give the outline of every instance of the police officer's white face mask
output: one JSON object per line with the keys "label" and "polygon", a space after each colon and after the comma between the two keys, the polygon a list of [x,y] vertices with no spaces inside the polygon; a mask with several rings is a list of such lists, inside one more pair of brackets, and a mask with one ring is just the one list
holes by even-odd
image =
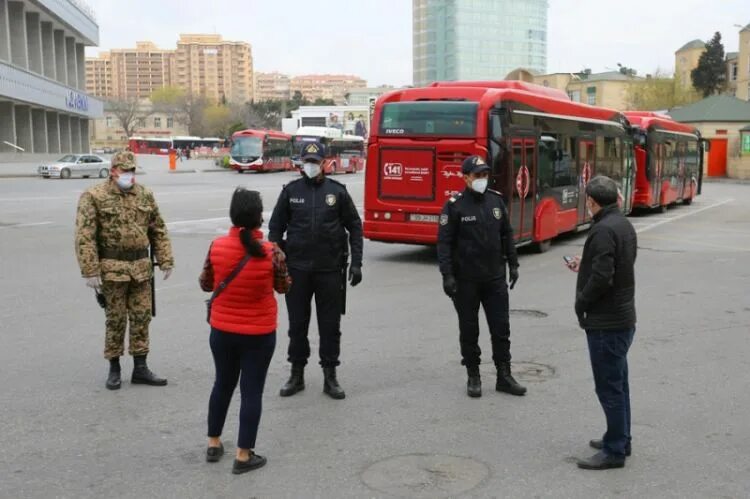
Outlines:
{"label": "police officer's white face mask", "polygon": [[121,172],[116,180],[117,185],[123,190],[128,190],[133,187],[134,183],[134,174],[131,172]]}
{"label": "police officer's white face mask", "polygon": [[473,180],[472,181],[471,186],[472,190],[478,193],[482,194],[486,191],[488,184],[488,178],[478,178]]}
{"label": "police officer's white face mask", "polygon": [[321,172],[321,168],[319,164],[314,163],[310,162],[306,162],[303,166],[303,170],[307,177],[312,179],[318,176]]}

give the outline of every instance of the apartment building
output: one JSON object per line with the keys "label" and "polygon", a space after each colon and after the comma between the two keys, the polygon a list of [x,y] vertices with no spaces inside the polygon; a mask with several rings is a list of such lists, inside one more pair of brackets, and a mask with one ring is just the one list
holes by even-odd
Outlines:
{"label": "apartment building", "polygon": [[203,96],[213,101],[246,102],[253,99],[253,63],[251,46],[244,42],[222,40],[221,35],[182,34],[175,49],[162,49],[147,41],[137,42],[134,49],[114,49],[86,60],[86,87],[92,94],[107,98],[147,98],[156,90],[165,86],[177,86],[190,93]]}
{"label": "apartment building", "polygon": [[357,76],[349,75],[315,74],[296,76],[290,79],[290,90],[292,97],[297,91],[301,92],[304,97],[313,102],[317,99],[331,99],[337,104],[343,104],[346,100],[346,95],[351,89],[367,87],[367,81]]}
{"label": "apartment building", "polygon": [[255,72],[254,101],[259,102],[274,100],[288,100],[291,98],[290,87],[290,76],[277,72],[265,73]]}

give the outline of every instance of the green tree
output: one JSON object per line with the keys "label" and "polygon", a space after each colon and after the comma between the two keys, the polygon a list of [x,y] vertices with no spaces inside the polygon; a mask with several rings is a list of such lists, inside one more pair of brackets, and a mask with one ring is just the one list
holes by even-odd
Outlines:
{"label": "green tree", "polygon": [[686,87],[677,77],[673,78],[657,69],[652,76],[643,79],[631,81],[627,86],[626,105],[629,110],[653,111],[670,109],[674,107],[692,103],[700,99],[700,94],[691,87]]}
{"label": "green tree", "polygon": [[206,107],[203,111],[202,123],[205,128],[205,134],[210,136],[227,137],[231,126],[236,123],[231,110],[228,106],[220,104],[214,104]]}
{"label": "green tree", "polygon": [[312,104],[312,105],[317,106],[331,106],[335,105],[335,101],[332,99],[317,98]]}
{"label": "green tree", "polygon": [[726,75],[725,54],[723,45],[721,41],[721,34],[717,31],[713,38],[707,42],[705,51],[701,55],[699,59],[698,65],[691,73],[691,79],[694,87],[702,93],[703,97],[707,97],[724,89],[726,81]]}

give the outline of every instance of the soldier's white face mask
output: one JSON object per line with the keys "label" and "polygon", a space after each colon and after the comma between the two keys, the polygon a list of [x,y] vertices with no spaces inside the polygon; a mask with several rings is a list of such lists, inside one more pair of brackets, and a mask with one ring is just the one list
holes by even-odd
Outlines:
{"label": "soldier's white face mask", "polygon": [[309,162],[305,162],[303,166],[303,170],[307,177],[312,179],[318,176],[321,172],[321,168],[319,164]]}
{"label": "soldier's white face mask", "polygon": [[116,180],[118,186],[123,190],[129,190],[134,184],[134,174],[131,172],[121,172]]}
{"label": "soldier's white face mask", "polygon": [[488,178],[479,178],[472,180],[471,187],[475,192],[482,194],[486,191],[488,184]]}

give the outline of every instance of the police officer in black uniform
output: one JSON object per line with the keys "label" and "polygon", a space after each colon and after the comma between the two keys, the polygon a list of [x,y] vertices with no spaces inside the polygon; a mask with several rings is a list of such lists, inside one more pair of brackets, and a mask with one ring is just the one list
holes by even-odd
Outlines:
{"label": "police officer in black uniform", "polygon": [[325,145],[315,142],[306,145],[302,152],[303,176],[283,187],[269,224],[269,240],[280,244],[286,253],[292,284],[290,291],[285,295],[289,321],[289,338],[288,361],[292,364],[291,376],[280,392],[280,396],[290,396],[304,389],[304,368],[310,355],[308,330],[311,314],[311,301],[314,295],[320,340],[319,356],[324,375],[324,392],[334,399],[345,399],[345,393],[337,381],[336,368],[339,364],[340,344],[340,321],[344,305],[348,248],[351,248],[351,266],[347,277],[352,287],[362,281],[362,263],[363,243],[362,222],[351,198],[344,185],[325,176],[321,166],[325,156]]}
{"label": "police officer in black uniform", "polygon": [[467,187],[462,193],[456,194],[446,202],[439,220],[438,257],[444,292],[452,299],[458,315],[462,361],[468,372],[467,394],[471,397],[481,397],[479,330],[478,314],[480,303],[484,310],[490,331],[494,362],[497,369],[496,390],[516,395],[525,395],[526,388],[517,383],[511,373],[509,310],[508,287],[506,283],[506,263],[509,268],[510,290],[519,278],[519,265],[507,210],[500,193],[487,189],[490,168],[480,156],[471,156],[462,163],[462,171]]}

